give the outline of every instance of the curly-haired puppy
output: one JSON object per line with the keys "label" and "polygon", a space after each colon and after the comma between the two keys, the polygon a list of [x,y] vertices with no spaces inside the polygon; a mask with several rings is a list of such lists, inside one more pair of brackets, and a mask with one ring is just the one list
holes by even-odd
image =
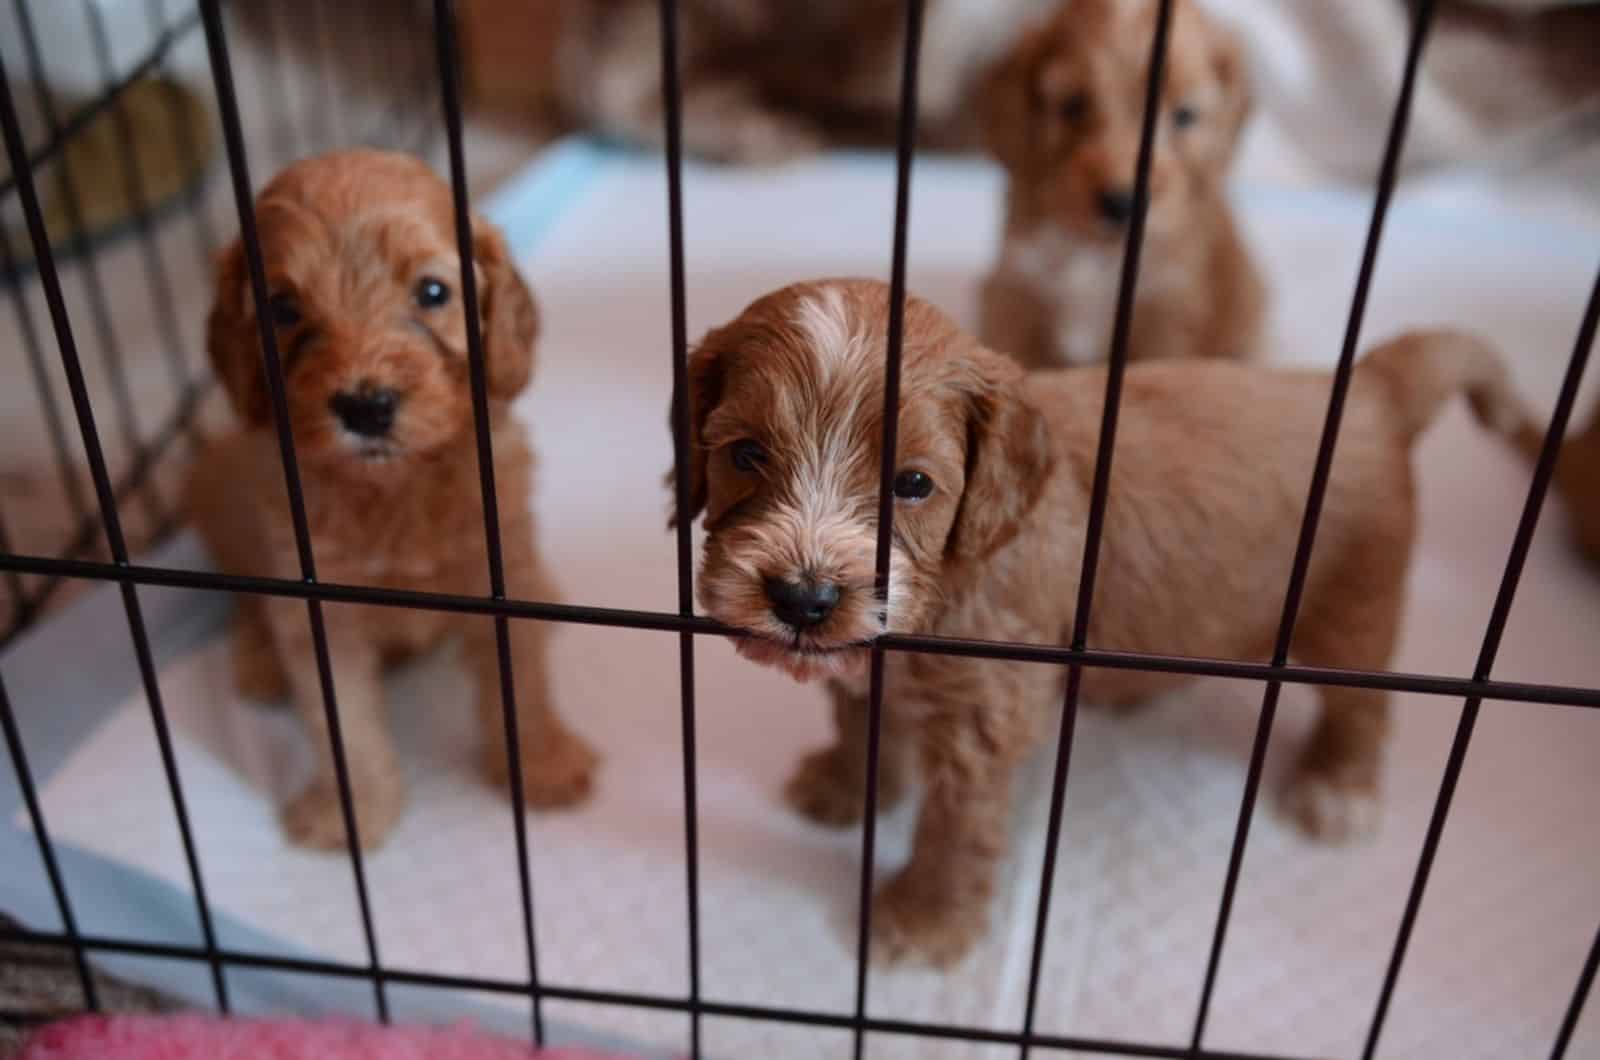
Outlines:
{"label": "curly-haired puppy", "polygon": [[[827,677],[838,728],[837,743],[804,758],[787,791],[800,812],[830,825],[853,823],[863,811],[867,645],[882,631],[1050,644],[1069,641],[1105,386],[1103,367],[1025,375],[1010,358],[980,346],[931,305],[911,297],[906,308],[888,615],[873,593],[887,301],[884,285],[859,279],[796,284],[765,296],[700,342],[689,364],[694,453],[689,494],[708,531],[697,589],[707,614],[744,632],[737,650],[801,679]],[[1328,393],[1327,374],[1193,359],[1133,364],[1126,375],[1115,474],[1106,516],[1091,641],[1095,647],[1228,658],[1262,658],[1274,640]],[[896,800],[919,767],[925,792],[910,862],[877,896],[873,922],[881,955],[953,962],[983,932],[996,866],[1006,849],[1012,776],[1062,699],[1063,669],[1050,665],[892,652],[888,657],[880,781],[885,804]],[[1410,446],[1448,397],[1465,390],[1487,425],[1512,432],[1522,421],[1494,353],[1466,335],[1425,331],[1373,350],[1355,372],[1293,649],[1304,664],[1379,669],[1394,649],[1416,516]],[[1387,708],[1383,691],[1325,687],[1320,719],[1287,788],[1288,809],[1311,835],[1339,840],[1372,826]],[[1145,699],[1182,681],[1171,675],[1088,669],[1082,692],[1092,702],[1123,704]]]}
{"label": "curly-haired puppy", "polygon": [[[854,129],[880,140],[892,127],[899,103],[905,12],[903,0],[686,0],[678,5],[684,146],[692,154],[729,162],[773,162],[817,150],[827,129]],[[556,95],[563,110],[589,127],[634,143],[660,144],[663,135],[660,63],[660,7],[656,0],[570,0],[558,50]],[[989,64],[1055,0],[928,0],[923,22],[919,116],[923,131],[938,143],[975,139],[972,94]]]}
{"label": "curly-haired puppy", "polygon": [[[281,172],[261,193],[255,208],[271,298],[268,308],[282,358],[285,392],[319,579],[400,589],[487,594],[489,583],[468,371],[466,318],[449,187],[418,160],[399,154],[357,149],[302,161]],[[244,428],[210,447],[197,463],[187,493],[190,512],[221,569],[232,573],[301,577],[243,249],[237,242],[223,254],[208,329],[209,354]],[[405,803],[403,777],[384,715],[382,667],[460,631],[476,679],[486,772],[499,783],[508,777],[495,634],[488,617],[330,603],[324,609],[332,673],[364,845],[382,842]],[[554,595],[537,554],[530,499],[533,456],[526,433],[505,407],[529,381],[537,324],[536,307],[497,230],[474,220],[474,257],[482,325],[507,592],[514,597],[549,599]],[[343,843],[344,833],[315,654],[304,603],[293,598],[244,598],[233,630],[236,674],[242,692],[263,699],[291,695],[319,750],[315,775],[284,812],[285,829],[296,842],[325,848]],[[526,799],[534,807],[562,806],[580,800],[589,789],[596,758],[547,702],[545,626],[513,620],[510,631]]]}
{"label": "curly-haired puppy", "polygon": [[[1073,0],[1022,39],[989,77],[984,103],[989,148],[1007,172],[1008,188],[1000,259],[983,286],[981,336],[987,345],[1018,357],[1029,367],[1092,363],[1107,356],[1130,217],[1156,7],[1154,0]],[[1224,182],[1251,99],[1241,42],[1186,0],[1174,4],[1150,181],[1150,196],[1129,348],[1131,357],[1247,357],[1255,351],[1263,312],[1264,288],[1227,203]]]}

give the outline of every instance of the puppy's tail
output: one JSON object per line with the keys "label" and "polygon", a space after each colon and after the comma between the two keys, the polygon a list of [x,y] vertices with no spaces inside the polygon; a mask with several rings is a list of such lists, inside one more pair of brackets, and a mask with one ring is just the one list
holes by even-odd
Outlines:
{"label": "puppy's tail", "polygon": [[1414,438],[1430,425],[1443,404],[1459,392],[1464,393],[1483,426],[1523,447],[1532,421],[1514,390],[1500,355],[1484,341],[1467,333],[1450,330],[1410,331],[1371,350],[1360,363],[1360,370],[1384,383],[1406,438]]}

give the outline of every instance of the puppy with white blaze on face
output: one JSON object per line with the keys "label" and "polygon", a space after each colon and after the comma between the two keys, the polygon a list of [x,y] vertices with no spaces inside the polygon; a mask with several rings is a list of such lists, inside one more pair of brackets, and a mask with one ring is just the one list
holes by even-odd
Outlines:
{"label": "puppy with white blaze on face", "polygon": [[[873,280],[828,280],[796,284],[765,296],[702,340],[689,359],[688,519],[702,514],[707,535],[697,589],[706,614],[741,631],[739,652],[802,679],[826,678],[838,728],[836,743],[803,759],[786,792],[807,817],[837,827],[856,823],[864,807],[868,646],[883,631],[1055,645],[1069,641],[1106,379],[1101,367],[1027,374],[914,296],[905,307],[890,588],[886,609],[873,593],[889,291]],[[1328,392],[1329,376],[1208,359],[1135,363],[1126,374],[1116,468],[1106,515],[1091,643],[1096,648],[1240,659],[1265,659],[1278,622]],[[1007,838],[1013,770],[1037,743],[1062,696],[1062,667],[891,651],[886,660],[879,808],[901,799],[918,772],[925,792],[910,862],[874,900],[875,955],[952,964],[981,936]],[[1448,397],[1464,391],[1487,428],[1513,437],[1526,423],[1495,354],[1468,335],[1421,331],[1392,340],[1362,360],[1353,378],[1294,645],[1298,662],[1375,670],[1388,663],[1398,628],[1416,513],[1410,446]],[[1287,785],[1286,809],[1312,835],[1337,841],[1373,826],[1388,698],[1384,691],[1323,688],[1323,713]],[[1176,675],[1088,668],[1083,697],[1108,705],[1137,702],[1182,682]]]}

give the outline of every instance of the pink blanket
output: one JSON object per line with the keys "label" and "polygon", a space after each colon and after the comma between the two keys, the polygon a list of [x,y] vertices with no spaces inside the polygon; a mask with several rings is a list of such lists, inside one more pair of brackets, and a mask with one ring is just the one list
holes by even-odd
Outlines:
{"label": "pink blanket", "polygon": [[24,1045],[19,1060],[236,1060],[621,1060],[584,1049],[537,1049],[466,1028],[382,1027],[350,1021],[315,1022],[234,1019],[224,1020],[195,1015],[163,1016],[85,1016],[41,1028]]}

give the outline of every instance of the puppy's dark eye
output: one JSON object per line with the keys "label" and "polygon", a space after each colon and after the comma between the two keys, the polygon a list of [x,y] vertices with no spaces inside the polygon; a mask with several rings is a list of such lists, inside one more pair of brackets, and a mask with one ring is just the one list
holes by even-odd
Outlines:
{"label": "puppy's dark eye", "polygon": [[743,439],[733,443],[730,449],[730,458],[735,468],[743,472],[752,472],[766,462],[767,454],[763,447],[753,439]]}
{"label": "puppy's dark eye", "polygon": [[1197,123],[1199,119],[1198,111],[1194,107],[1187,105],[1180,105],[1173,111],[1173,119],[1175,126],[1181,129],[1190,127]]}
{"label": "puppy's dark eye", "polygon": [[417,304],[424,309],[438,308],[448,303],[451,296],[451,289],[442,281],[432,276],[424,278],[418,283],[415,294]]}
{"label": "puppy's dark eye", "polygon": [[920,501],[930,496],[934,489],[934,482],[927,474],[916,470],[902,470],[896,476],[893,483],[893,493],[899,499],[911,501]]}
{"label": "puppy's dark eye", "polygon": [[1058,104],[1058,114],[1064,120],[1075,123],[1080,120],[1086,115],[1088,108],[1088,98],[1085,92],[1076,92],[1069,96]]}
{"label": "puppy's dark eye", "polygon": [[291,328],[302,322],[302,315],[293,295],[280,291],[270,296],[268,304],[268,315],[274,326],[280,328]]}

